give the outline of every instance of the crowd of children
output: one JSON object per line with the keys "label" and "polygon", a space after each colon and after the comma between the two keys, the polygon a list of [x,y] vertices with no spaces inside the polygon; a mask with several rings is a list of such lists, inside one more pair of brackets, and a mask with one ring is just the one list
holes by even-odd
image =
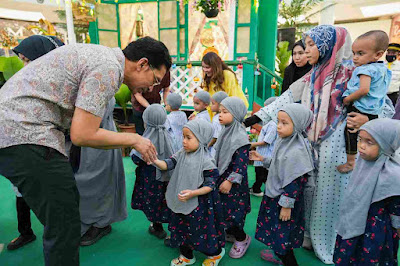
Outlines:
{"label": "crowd of children", "polygon": [[[150,105],[143,114],[146,129],[143,136],[149,138],[157,149],[158,158],[151,166],[144,162],[136,151],[131,154],[133,162],[138,165],[136,169],[136,181],[132,199],[132,208],[142,210],[150,222],[149,232],[162,239],[167,236],[161,223],[169,223],[168,228],[171,234],[168,246],[180,249],[180,256],[171,261],[171,265],[193,265],[196,260],[193,251],[198,251],[208,256],[202,265],[217,266],[225,254],[225,241],[234,242],[228,254],[231,258],[238,259],[245,255],[252,238],[244,230],[246,215],[251,211],[250,194],[263,197],[258,216],[255,239],[270,247],[260,253],[264,260],[278,264],[293,266],[298,265],[293,249],[303,246],[305,226],[305,213],[304,192],[306,187],[315,186],[314,173],[316,158],[306,133],[315,117],[307,106],[297,103],[291,103],[279,109],[276,122],[272,120],[264,125],[256,142],[250,143],[243,123],[247,110],[245,103],[239,97],[230,97],[221,90],[211,97],[208,92],[201,90],[194,95],[193,101],[195,113],[190,116],[188,123],[185,114],[180,110],[182,99],[178,94],[172,93],[167,96],[166,109],[157,104]],[[388,47],[388,37],[383,31],[371,31],[357,38],[353,45],[354,61],[356,68],[345,92],[342,96],[348,112],[358,112],[368,115],[370,120],[356,133],[350,128],[345,129],[349,156],[346,164],[338,167],[339,171],[346,172],[353,171],[341,206],[334,259],[335,265],[397,265],[400,223],[400,159],[397,151],[400,147],[400,121],[377,117],[382,111],[392,72],[382,63],[378,61]],[[247,168],[250,159],[255,161],[256,181],[250,189],[248,183]],[[263,105],[268,106],[276,99],[271,97]],[[210,105],[213,113],[212,118],[207,109]],[[260,190],[265,182],[265,194]],[[319,61],[317,54],[315,64]]]}

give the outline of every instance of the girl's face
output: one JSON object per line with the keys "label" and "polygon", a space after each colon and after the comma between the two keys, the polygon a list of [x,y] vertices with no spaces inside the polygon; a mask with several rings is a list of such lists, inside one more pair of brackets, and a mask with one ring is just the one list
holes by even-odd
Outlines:
{"label": "girl's face", "polygon": [[196,97],[193,98],[194,109],[195,111],[200,112],[206,109],[208,105]]}
{"label": "girl's face", "polygon": [[308,61],[311,65],[315,65],[318,61],[319,57],[320,54],[316,44],[314,42],[308,35],[305,40],[306,47],[305,52]]}
{"label": "girl's face", "polygon": [[212,99],[211,100],[211,111],[213,112],[217,112],[215,113],[219,112],[219,103]]}
{"label": "girl's face", "polygon": [[285,138],[291,136],[293,133],[294,127],[293,122],[290,117],[286,112],[280,111],[278,113],[278,118],[277,131],[280,138]]}
{"label": "girl's face", "polygon": [[199,147],[199,143],[198,139],[195,136],[188,128],[184,127],[183,130],[183,146],[184,150],[188,153],[196,151]]}
{"label": "girl's face", "polygon": [[233,119],[233,115],[222,105],[220,105],[219,109],[220,113],[219,118],[219,123],[222,125],[228,125],[232,123],[234,118]]}
{"label": "girl's face", "polygon": [[30,63],[30,60],[22,54],[20,53],[19,52],[18,57],[23,61],[24,65],[25,66]]}
{"label": "girl's face", "polygon": [[367,132],[363,130],[359,131],[358,143],[357,145],[359,153],[362,159],[369,161],[373,161],[377,159],[379,155],[380,148],[378,144],[372,136]]}
{"label": "girl's face", "polygon": [[212,77],[213,71],[211,67],[211,66],[208,65],[203,62],[202,63],[202,69],[204,73],[207,77]]}
{"label": "girl's face", "polygon": [[293,52],[293,60],[297,67],[302,67],[306,65],[308,60],[307,59],[307,55],[306,57],[305,50],[299,45],[298,45],[294,47]]}

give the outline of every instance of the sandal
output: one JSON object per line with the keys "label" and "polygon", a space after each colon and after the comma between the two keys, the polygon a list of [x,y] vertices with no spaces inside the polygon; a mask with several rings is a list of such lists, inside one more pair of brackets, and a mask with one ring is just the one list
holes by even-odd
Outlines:
{"label": "sandal", "polygon": [[195,263],[196,261],[195,257],[192,258],[194,259],[189,259],[182,255],[179,256],[179,257],[172,260],[170,265],[173,266],[180,266],[191,265]]}
{"label": "sandal", "polygon": [[215,256],[209,256],[203,261],[202,266],[218,266],[219,263],[224,256],[225,254],[225,250],[223,247],[222,250],[220,254]]}

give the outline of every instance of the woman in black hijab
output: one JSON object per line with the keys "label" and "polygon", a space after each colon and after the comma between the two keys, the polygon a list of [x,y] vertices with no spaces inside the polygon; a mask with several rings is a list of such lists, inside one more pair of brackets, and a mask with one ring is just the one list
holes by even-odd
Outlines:
{"label": "woman in black hijab", "polygon": [[54,36],[34,35],[21,41],[19,45],[13,49],[14,53],[18,55],[21,60],[26,64],[38,58],[59,47],[65,45],[61,40]]}
{"label": "woman in black hijab", "polygon": [[[34,60],[59,47],[64,45],[64,43],[56,37],[52,36],[33,35],[25,39],[16,47],[13,50],[24,63],[25,65]],[[17,188],[14,187],[17,197],[16,202],[18,225],[19,236],[10,242],[7,246],[7,250],[14,250],[19,248],[35,240],[37,238],[31,228],[30,208],[22,197]]]}
{"label": "woman in black hijab", "polygon": [[310,71],[312,67],[308,62],[305,53],[305,48],[303,43],[301,40],[297,42],[294,45],[292,52],[292,62],[285,70],[284,74],[284,78],[282,86],[282,93],[286,91],[292,83],[293,83],[302,77]]}

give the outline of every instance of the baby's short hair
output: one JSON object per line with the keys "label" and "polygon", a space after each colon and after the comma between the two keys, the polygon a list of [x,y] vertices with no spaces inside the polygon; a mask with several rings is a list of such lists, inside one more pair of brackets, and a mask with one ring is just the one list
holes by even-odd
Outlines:
{"label": "baby's short hair", "polygon": [[375,50],[376,52],[381,51],[386,51],[388,47],[389,43],[389,38],[386,32],[385,32],[381,30],[371,30],[373,31],[369,31],[359,36],[356,40],[366,38],[373,38],[375,42]]}

